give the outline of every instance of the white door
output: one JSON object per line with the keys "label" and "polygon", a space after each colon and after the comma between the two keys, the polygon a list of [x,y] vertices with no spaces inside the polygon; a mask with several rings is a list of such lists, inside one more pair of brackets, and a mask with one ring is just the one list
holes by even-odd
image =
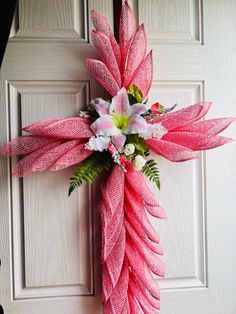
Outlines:
{"label": "white door", "polygon": [[[100,292],[99,231],[96,206],[96,188],[84,187],[67,198],[68,180],[74,169],[70,169],[57,173],[38,173],[19,181],[9,174],[15,161],[0,159],[0,259],[0,302],[6,314],[102,314]],[[170,220],[159,223],[153,221],[159,232],[164,246],[167,277],[159,281],[162,289],[161,314],[234,314],[236,310],[234,292],[236,288],[236,237],[235,232],[236,222],[234,206],[236,199],[234,189],[236,173],[235,163],[236,145],[232,143],[224,147],[202,154],[199,160],[176,165],[158,157],[162,183],[162,188],[158,198],[161,204],[167,211]],[[77,114],[79,109],[84,107],[89,99],[104,93],[97,83],[89,77],[83,62],[84,57],[94,55],[94,50],[88,42],[91,27],[87,16],[91,8],[100,9],[112,24],[113,0],[19,0],[19,7],[1,71],[0,145],[19,134],[20,127],[43,118],[54,117],[69,117]],[[150,100],[158,100],[166,105],[178,102],[179,107],[186,106],[202,99],[214,101],[210,116],[236,116],[236,65],[234,56],[236,49],[236,4],[234,0],[130,0],[139,23],[144,22],[148,33],[149,47],[154,49],[155,71]],[[226,134],[236,137],[234,125]]]}

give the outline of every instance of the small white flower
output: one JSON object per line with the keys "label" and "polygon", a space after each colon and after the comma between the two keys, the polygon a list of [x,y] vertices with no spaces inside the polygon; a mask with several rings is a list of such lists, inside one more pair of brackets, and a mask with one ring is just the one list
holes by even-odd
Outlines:
{"label": "small white flower", "polygon": [[160,123],[156,123],[154,124],[148,124],[147,128],[147,132],[146,133],[138,134],[145,139],[153,138],[160,139],[168,132],[166,128]]}
{"label": "small white flower", "polygon": [[99,136],[97,137],[91,137],[87,143],[85,144],[85,148],[89,150],[93,150],[102,152],[103,150],[108,149],[108,145],[110,142],[111,141],[110,137]]}
{"label": "small white flower", "polygon": [[128,156],[133,154],[135,150],[135,146],[131,143],[127,144],[126,144],[124,149],[124,153],[127,157]]}
{"label": "small white flower", "polygon": [[136,155],[133,162],[134,168],[135,170],[140,171],[141,171],[143,167],[146,163],[146,161],[141,155],[137,155],[137,157]]}

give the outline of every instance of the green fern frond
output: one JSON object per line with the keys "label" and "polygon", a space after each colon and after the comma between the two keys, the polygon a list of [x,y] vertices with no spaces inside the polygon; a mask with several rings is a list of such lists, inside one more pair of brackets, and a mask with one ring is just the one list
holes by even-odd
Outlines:
{"label": "green fern frond", "polygon": [[147,163],[143,166],[142,171],[143,173],[150,181],[155,183],[158,189],[160,189],[160,181],[159,170],[156,162],[152,159],[151,159],[146,162]]}
{"label": "green fern frond", "polygon": [[74,174],[70,179],[69,190],[68,195],[70,195],[75,188],[79,187],[84,183],[92,183],[104,170],[108,170],[110,168],[111,164],[112,161],[111,156],[108,152],[98,153],[100,152],[95,152],[90,156],[79,164]]}

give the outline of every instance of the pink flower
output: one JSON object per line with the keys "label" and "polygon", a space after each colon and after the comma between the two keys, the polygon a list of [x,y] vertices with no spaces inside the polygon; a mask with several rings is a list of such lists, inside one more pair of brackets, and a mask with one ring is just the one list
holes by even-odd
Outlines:
{"label": "pink flower", "polygon": [[110,103],[101,99],[97,99],[99,100],[94,104],[96,110],[100,116],[90,127],[97,136],[110,136],[115,147],[121,152],[125,143],[126,139],[126,135],[131,134],[136,134],[140,133],[144,134],[148,131],[147,127],[148,125],[145,119],[140,115],[147,111],[146,105],[142,104],[135,104],[131,106],[128,98],[127,91],[123,87],[113,99],[112,97],[112,102]]}
{"label": "pink flower", "polygon": [[228,127],[235,119],[233,118],[221,118],[202,121],[197,121],[207,114],[210,107],[211,103],[207,102],[201,102],[191,106],[171,113],[165,114],[149,123],[161,123],[163,127],[168,131],[161,139],[156,138],[148,139],[146,142],[150,149],[159,154],[172,161],[183,161],[199,157],[196,151],[211,149],[222,145],[233,140],[229,138],[220,136],[218,134]]}

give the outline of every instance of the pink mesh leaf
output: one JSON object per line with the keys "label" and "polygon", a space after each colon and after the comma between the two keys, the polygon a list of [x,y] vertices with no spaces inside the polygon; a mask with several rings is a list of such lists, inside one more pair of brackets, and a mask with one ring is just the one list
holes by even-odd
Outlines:
{"label": "pink mesh leaf", "polygon": [[126,188],[125,192],[126,200],[126,209],[125,214],[128,219],[130,222],[135,221],[141,225],[142,225],[148,237],[153,241],[158,243],[159,241],[159,236],[156,230],[154,229],[149,220],[142,204],[140,206],[140,203],[134,195],[132,195]]}
{"label": "pink mesh leaf", "polygon": [[165,268],[163,263],[158,257],[146,244],[135,232],[132,232],[132,227],[128,221],[125,221],[125,227],[129,234],[129,238],[131,239],[131,243],[138,251],[140,255],[141,255],[152,272],[159,276],[163,277],[165,273]]}
{"label": "pink mesh leaf", "polygon": [[55,162],[49,169],[51,171],[56,171],[61,170],[65,168],[69,167],[75,164],[77,164],[81,162],[88,157],[93,153],[93,151],[85,149],[85,145],[86,144],[82,143],[75,146],[75,147],[66,152],[58,159]]}
{"label": "pink mesh leaf", "polygon": [[19,137],[14,139],[7,144],[2,148],[0,150],[0,155],[3,156],[15,156],[27,154],[32,152],[38,149],[43,146],[52,142],[56,140],[55,139],[43,137],[41,136],[21,136]]}
{"label": "pink mesh leaf", "polygon": [[154,152],[166,158],[171,161],[176,162],[180,162],[198,158],[198,153],[195,152],[190,149],[183,146],[175,143],[162,140],[152,139],[150,139],[146,141],[146,142],[149,148]]}
{"label": "pink mesh leaf", "polygon": [[135,281],[137,285],[140,289],[146,298],[149,300],[150,304],[152,304],[154,308],[159,309],[160,307],[160,298],[157,298],[152,295],[148,290],[146,286],[140,280],[135,274],[132,274],[130,277]]}
{"label": "pink mesh leaf", "polygon": [[[118,240],[116,244],[113,249],[118,248],[117,252],[114,250],[107,260],[103,263],[103,267],[106,267],[107,270],[103,276],[103,297],[106,303],[108,301],[116,287],[120,277],[124,261],[125,253],[125,230],[123,225],[121,235],[119,238],[120,242]],[[108,287],[107,283],[111,284],[112,288]]]}
{"label": "pink mesh leaf", "polygon": [[130,311],[131,309],[130,313],[141,314],[143,314],[143,311],[142,310],[138,305],[137,301],[136,301],[134,296],[130,288],[128,291],[128,296],[130,308]]}
{"label": "pink mesh leaf", "polygon": [[213,134],[192,132],[185,132],[181,131],[183,132],[169,132],[162,138],[166,141],[175,143],[191,149],[194,150],[202,150],[214,148],[218,146],[220,146],[228,142],[232,141],[232,139],[221,137]]}
{"label": "pink mesh leaf", "polygon": [[126,303],[128,287],[129,279],[129,273],[128,262],[126,258],[124,260],[123,268],[119,279],[116,286],[107,302],[104,305],[104,313],[109,314],[113,313],[116,314],[121,313]]}
{"label": "pink mesh leaf", "polygon": [[153,77],[153,66],[152,51],[150,51],[147,55],[146,57],[138,68],[131,80],[131,83],[135,84],[142,92],[144,99],[148,96],[148,93],[150,89],[152,83]]}
{"label": "pink mesh leaf", "polygon": [[80,143],[80,140],[72,140],[65,142],[51,149],[45,153],[40,157],[37,160],[34,164],[32,168],[33,171],[41,171],[45,170],[50,167],[61,157],[67,152],[71,150],[73,148]]}
{"label": "pink mesh leaf", "polygon": [[132,166],[130,167],[129,168],[129,176],[127,177],[127,181],[130,185],[136,192],[137,195],[144,204],[145,207],[149,213],[153,216],[157,218],[166,219],[167,217],[165,212],[158,203],[151,192],[145,181],[142,173],[138,171],[135,171]]}
{"label": "pink mesh leaf", "polygon": [[93,31],[91,35],[92,35],[92,39],[93,43],[99,54],[103,62],[106,66],[109,71],[116,81],[120,89],[121,87],[121,79],[120,72],[115,55],[114,54],[112,46],[110,40],[110,38],[98,31]]}
{"label": "pink mesh leaf", "polygon": [[131,81],[134,76],[135,72],[138,68],[142,62],[144,58],[145,58],[147,45],[146,40],[146,34],[143,23],[138,28],[134,36],[128,52],[127,59],[126,69],[125,69],[123,86],[128,89],[132,81]]}
{"label": "pink mesh leaf", "polygon": [[[139,286],[133,278],[133,276],[130,276],[130,280],[129,284],[131,291],[135,296],[139,302],[139,303],[141,307],[145,314],[146,313],[153,313],[153,304],[150,303],[149,299],[148,299],[140,288]],[[160,309],[160,305],[158,303],[155,307],[156,310],[158,310]]]}
{"label": "pink mesh leaf", "polygon": [[110,40],[114,55],[115,55],[118,66],[120,64],[120,60],[121,56],[120,55],[120,51],[119,46],[114,36],[107,20],[105,16],[98,11],[94,10],[91,10],[91,16],[92,22],[96,30],[97,30],[107,36]]}
{"label": "pink mesh leaf", "polygon": [[196,122],[193,124],[187,125],[176,129],[176,131],[191,132],[205,133],[212,134],[217,134],[221,132],[227,128],[231,123],[235,121],[235,118],[214,118],[216,119],[211,119],[209,120]]}
{"label": "pink mesh leaf", "polygon": [[38,158],[51,149],[63,143],[63,141],[61,140],[60,140],[47,144],[33,152],[28,155],[19,161],[16,165],[13,171],[13,175],[17,177],[22,177],[26,176],[30,174],[34,171],[33,168],[34,164],[37,160]]}
{"label": "pink mesh leaf", "polygon": [[41,120],[43,121],[36,122],[22,129],[27,132],[35,135],[39,135],[49,137],[61,138],[66,139],[78,139],[89,138],[94,135],[90,128],[90,120],[77,117],[71,117],[73,118],[60,119],[56,121],[52,121],[50,124],[49,121]]}
{"label": "pink mesh leaf", "polygon": [[98,60],[86,58],[85,61],[89,71],[96,79],[111,95],[111,96],[115,96],[119,90],[120,89],[119,86],[114,78],[104,63]]}
{"label": "pink mesh leaf", "polygon": [[127,220],[126,221],[128,224],[128,228],[126,225],[126,230],[128,235],[132,238],[136,237],[140,238],[141,243],[142,242],[144,242],[145,245],[154,252],[159,255],[163,255],[164,251],[163,252],[163,247],[158,243],[151,241],[148,237],[144,231],[144,230],[142,227],[137,229],[133,224],[133,221]]}
{"label": "pink mesh leaf", "polygon": [[120,46],[121,50],[125,48],[127,44],[134,34],[136,29],[136,24],[135,17],[127,1],[126,0],[122,8],[120,18],[119,36]]}
{"label": "pink mesh leaf", "polygon": [[132,271],[139,279],[145,286],[148,290],[155,298],[160,299],[160,290],[149,269],[147,265],[140,255],[137,251],[127,239],[126,244],[126,253],[130,264],[132,268]]}
{"label": "pink mesh leaf", "polygon": [[157,119],[152,121],[152,123],[161,122],[164,127],[169,131],[173,130],[174,129],[186,126],[193,123],[198,120],[202,118],[207,113],[210,108],[211,104],[210,102],[199,102],[194,105],[166,114],[163,115]]}

